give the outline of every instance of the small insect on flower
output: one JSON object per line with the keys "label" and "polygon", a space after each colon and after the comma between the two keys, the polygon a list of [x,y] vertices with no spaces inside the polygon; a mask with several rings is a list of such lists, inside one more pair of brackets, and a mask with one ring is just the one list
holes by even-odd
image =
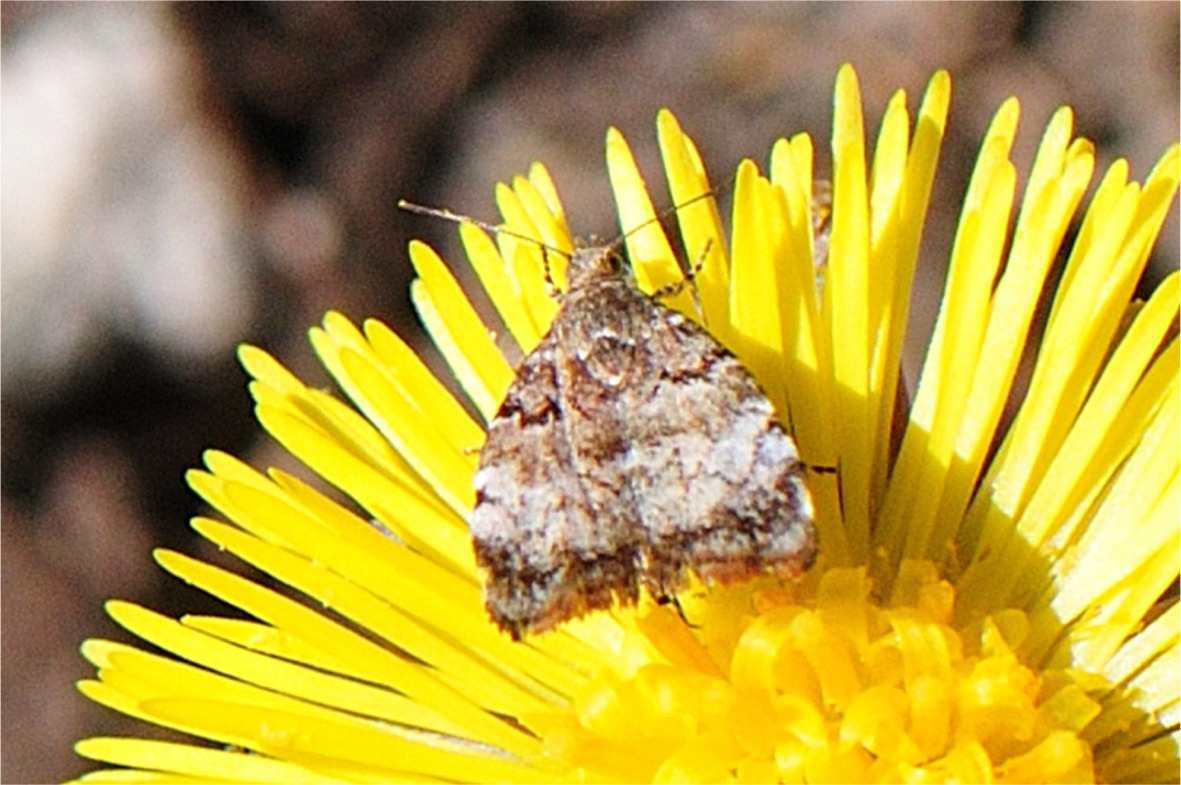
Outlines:
{"label": "small insect on flower", "polygon": [[[517,640],[525,633],[538,633],[593,610],[637,603],[641,586],[660,600],[683,588],[690,570],[708,582],[732,583],[764,572],[793,577],[810,567],[816,552],[812,506],[794,441],[777,421],[773,406],[746,368],[702,327],[638,289],[627,277],[619,239],[607,246],[577,249],[569,257],[566,291],[556,293],[561,306],[547,334],[521,364],[489,429],[474,479],[477,500],[469,522],[478,564],[486,571],[484,602],[493,620]],[[470,220],[448,212],[402,203],[405,209],[460,221]]]}

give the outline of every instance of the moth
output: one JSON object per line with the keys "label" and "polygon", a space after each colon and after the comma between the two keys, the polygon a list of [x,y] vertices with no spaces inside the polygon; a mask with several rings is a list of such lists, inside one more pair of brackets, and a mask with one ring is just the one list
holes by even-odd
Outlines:
{"label": "moth", "polygon": [[642,587],[658,599],[674,597],[692,571],[707,582],[730,583],[765,573],[794,576],[809,568],[817,551],[813,511],[796,445],[777,420],[771,403],[742,363],[699,325],[638,289],[627,276],[620,239],[607,246],[577,249],[569,258],[566,290],[556,294],[561,306],[547,334],[521,364],[489,428],[474,478],[476,501],[469,523],[477,562],[485,573],[484,602],[493,621],[515,639],[545,631],[590,611],[637,603]]}

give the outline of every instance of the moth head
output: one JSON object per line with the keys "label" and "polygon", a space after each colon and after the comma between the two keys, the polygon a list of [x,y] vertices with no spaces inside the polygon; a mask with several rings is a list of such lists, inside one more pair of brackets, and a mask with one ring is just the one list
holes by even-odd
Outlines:
{"label": "moth head", "polygon": [[568,288],[577,288],[598,280],[615,279],[630,272],[630,268],[627,264],[617,244],[607,246],[585,247],[576,249],[569,259],[569,264],[567,268]]}

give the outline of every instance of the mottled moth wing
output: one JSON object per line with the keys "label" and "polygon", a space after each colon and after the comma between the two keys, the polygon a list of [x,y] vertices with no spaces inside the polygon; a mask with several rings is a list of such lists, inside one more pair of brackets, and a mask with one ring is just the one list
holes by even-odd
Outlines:
{"label": "mottled moth wing", "polygon": [[485,603],[494,621],[518,639],[523,631],[542,631],[566,619],[611,606],[613,594],[633,603],[639,594],[636,572],[643,535],[631,508],[621,496],[630,492],[589,464],[599,454],[617,449],[600,441],[618,430],[618,408],[608,396],[585,400],[575,407],[569,402],[573,365],[559,348],[562,322],[556,320],[550,332],[522,363],[502,405],[491,424],[474,481],[478,499],[470,523],[478,564],[487,571],[484,593]]}
{"label": "mottled moth wing", "polygon": [[683,586],[686,567],[706,580],[727,583],[765,572],[794,575],[809,567],[815,554],[812,507],[795,444],[775,419],[773,407],[744,366],[706,332],[680,314],[655,303],[646,304],[659,313],[647,342],[651,361],[660,369],[659,376],[629,387],[624,394],[632,417],[627,471],[648,540],[642,574],[647,588],[657,597],[666,596]]}
{"label": "mottled moth wing", "polygon": [[771,404],[742,365],[699,326],[633,288],[619,275],[607,249],[586,249],[571,259],[570,288],[548,334],[524,361],[490,427],[475,479],[477,503],[470,523],[478,562],[487,572],[484,600],[494,620],[514,636],[541,631],[591,610],[635,602],[640,584],[661,598],[683,586],[687,568],[706,579],[728,582],[766,571],[792,575],[808,567],[816,551],[811,508],[794,443],[775,420]]}

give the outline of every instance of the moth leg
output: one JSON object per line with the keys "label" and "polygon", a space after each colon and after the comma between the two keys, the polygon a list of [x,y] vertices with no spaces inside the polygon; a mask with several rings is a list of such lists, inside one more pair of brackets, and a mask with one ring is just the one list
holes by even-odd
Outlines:
{"label": "moth leg", "polygon": [[683,271],[684,277],[680,280],[663,286],[657,289],[651,294],[652,298],[658,301],[678,295],[688,286],[697,312],[702,313],[701,303],[695,281],[702,268],[712,245],[712,238],[708,238],[688,271]]}
{"label": "moth leg", "polygon": [[700,625],[691,622],[687,617],[677,594],[674,592],[657,597],[656,601],[658,605],[663,606],[671,604],[675,609],[678,615],[685,624],[692,629],[700,629]]}

